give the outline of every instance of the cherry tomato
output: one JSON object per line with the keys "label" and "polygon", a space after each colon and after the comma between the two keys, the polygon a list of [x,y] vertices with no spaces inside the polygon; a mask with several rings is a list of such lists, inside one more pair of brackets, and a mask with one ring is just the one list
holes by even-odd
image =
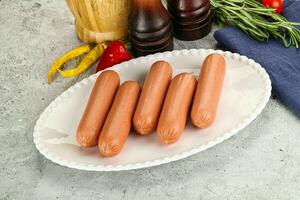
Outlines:
{"label": "cherry tomato", "polygon": [[283,0],[262,0],[262,2],[265,6],[265,7],[269,8],[273,8],[277,10],[274,11],[278,14],[282,13],[283,9]]}

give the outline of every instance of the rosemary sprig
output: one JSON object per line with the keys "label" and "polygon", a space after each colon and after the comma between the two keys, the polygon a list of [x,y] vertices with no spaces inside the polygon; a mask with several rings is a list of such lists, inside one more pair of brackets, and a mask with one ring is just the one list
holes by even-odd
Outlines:
{"label": "rosemary sprig", "polygon": [[257,0],[210,0],[211,2],[212,9],[214,20],[220,23],[230,24],[239,28],[247,34],[259,41],[267,41],[272,38],[279,38],[282,42],[285,47],[288,47],[292,45],[299,49],[300,45],[300,30],[295,26],[299,26],[300,24],[299,22],[290,22],[282,16],[275,13],[275,9],[267,8]]}

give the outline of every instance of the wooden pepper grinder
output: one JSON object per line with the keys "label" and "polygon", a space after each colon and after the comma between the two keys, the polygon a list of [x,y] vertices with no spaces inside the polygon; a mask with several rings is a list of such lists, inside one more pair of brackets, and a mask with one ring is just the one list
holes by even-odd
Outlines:
{"label": "wooden pepper grinder", "polygon": [[168,51],[173,50],[173,29],[171,20],[167,11],[160,0],[133,0],[133,9],[129,17],[129,38],[133,54],[136,56],[142,56],[159,52]]}
{"label": "wooden pepper grinder", "polygon": [[170,14],[173,24],[175,37],[181,40],[185,40],[187,41],[200,39],[204,37],[211,31],[212,25],[211,11],[210,0],[168,0],[168,10]]}

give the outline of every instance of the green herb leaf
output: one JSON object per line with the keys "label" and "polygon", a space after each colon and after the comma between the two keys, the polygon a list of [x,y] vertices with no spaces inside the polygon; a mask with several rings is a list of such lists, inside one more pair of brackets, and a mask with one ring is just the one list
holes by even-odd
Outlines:
{"label": "green herb leaf", "polygon": [[259,41],[267,41],[272,38],[280,38],[284,46],[288,47],[292,45],[299,49],[300,45],[300,30],[296,26],[300,25],[300,22],[290,22],[282,16],[275,13],[275,9],[270,8],[266,8],[263,4],[256,0],[210,0],[212,8],[213,18],[217,23],[227,24],[235,26],[239,28],[247,34]]}

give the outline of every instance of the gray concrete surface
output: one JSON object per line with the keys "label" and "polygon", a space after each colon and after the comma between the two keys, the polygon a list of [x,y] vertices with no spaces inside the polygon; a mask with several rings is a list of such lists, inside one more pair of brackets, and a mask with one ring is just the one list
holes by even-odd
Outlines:
{"label": "gray concrete surface", "polygon": [[[206,151],[179,161],[152,168],[132,171],[105,173],[80,171],[59,166],[45,159],[34,147],[32,134],[34,125],[39,115],[52,100],[62,92],[76,82],[92,73],[94,69],[75,79],[67,79],[57,78],[50,87],[46,82],[46,76],[49,65],[61,54],[74,47],[78,46],[79,42],[74,33],[73,20],[64,0],[0,0],[0,150],[0,200],[23,199],[39,200],[62,199],[80,200],[85,199],[186,199],[211,200],[242,199],[246,200],[261,199],[283,200],[300,199],[300,120],[277,100],[271,100],[263,112],[251,125],[229,140]],[[176,41],[176,48],[208,48],[215,47],[215,42],[211,35],[203,40],[189,43]]]}

